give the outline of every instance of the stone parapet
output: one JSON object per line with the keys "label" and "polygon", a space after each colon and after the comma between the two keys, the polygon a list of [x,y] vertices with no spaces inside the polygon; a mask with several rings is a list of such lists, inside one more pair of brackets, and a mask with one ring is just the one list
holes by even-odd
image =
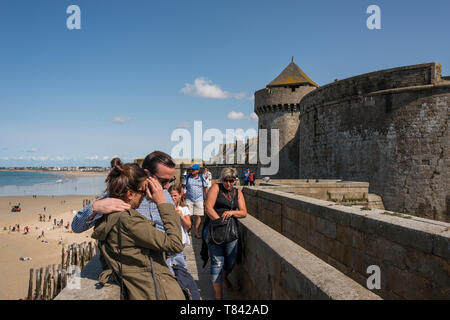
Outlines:
{"label": "stone parapet", "polygon": [[373,291],[385,299],[450,299],[450,224],[382,210],[367,210],[363,207],[348,207],[325,201],[278,191],[244,187],[243,190],[246,201],[248,212],[267,225],[339,270],[365,287],[368,275],[367,268],[372,265],[379,266],[381,271],[381,289]]}
{"label": "stone parapet", "polygon": [[341,272],[313,255],[298,245],[249,215],[244,219],[239,220],[241,227],[241,239],[243,248],[243,264],[236,266],[230,277],[241,285],[241,296],[247,299],[268,299],[321,300],[325,299],[342,300],[380,300],[379,296],[373,293],[346,276]]}

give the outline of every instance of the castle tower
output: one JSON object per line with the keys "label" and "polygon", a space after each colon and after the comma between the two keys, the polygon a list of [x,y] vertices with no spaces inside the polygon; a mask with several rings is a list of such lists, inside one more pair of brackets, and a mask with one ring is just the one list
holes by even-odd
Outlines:
{"label": "castle tower", "polygon": [[316,89],[319,86],[311,80],[294,62],[292,57],[291,63],[271,82],[265,88],[255,92],[255,105],[254,109],[259,118],[258,129],[268,129],[268,145],[270,151],[270,129],[279,129],[279,160],[280,166],[278,174],[270,178],[297,178],[299,173],[299,140],[296,136],[300,124],[299,115],[299,108],[300,100],[308,93]]}

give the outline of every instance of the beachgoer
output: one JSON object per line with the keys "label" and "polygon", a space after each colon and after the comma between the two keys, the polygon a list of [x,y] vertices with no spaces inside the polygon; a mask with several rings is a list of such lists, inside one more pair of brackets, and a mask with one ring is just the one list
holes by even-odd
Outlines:
{"label": "beachgoer", "polygon": [[[76,233],[84,232],[94,226],[96,220],[102,217],[103,215],[130,209],[130,205],[122,200],[115,198],[108,197],[107,191],[100,199],[94,201],[79,211],[74,217],[72,221],[72,230]],[[176,181],[175,174],[175,163],[169,154],[159,151],[155,151],[146,156],[142,164],[142,168],[146,171],[148,175],[158,180],[164,190],[166,204],[167,202],[173,204],[173,200],[167,190],[172,182]],[[157,229],[164,232],[164,225],[159,214],[158,207],[151,197],[146,196],[137,210],[137,211],[148,219],[153,221]]]}
{"label": "beachgoer", "polygon": [[[222,281],[228,290],[232,289],[228,276],[231,272],[236,262],[238,251],[238,239],[227,242],[226,239],[223,243],[218,244],[212,239],[208,235],[211,222],[219,219],[226,221],[233,218],[235,220],[228,222],[237,224],[236,219],[246,218],[247,213],[244,196],[241,190],[234,188],[237,178],[236,169],[232,168],[224,168],[221,173],[220,183],[214,184],[208,193],[205,205],[207,215],[203,230],[202,252],[201,253],[202,259],[207,261],[209,255],[211,258],[211,264],[210,273],[215,293],[216,299],[222,299]],[[206,251],[206,244],[208,249]]]}
{"label": "beachgoer", "polygon": [[[181,196],[181,186],[176,187],[172,185],[168,190],[170,194],[175,205],[175,208],[180,217],[181,224],[182,238],[183,247],[190,244],[190,240],[188,232],[192,225],[191,218],[191,214],[185,202]],[[175,254],[170,253],[166,253],[166,262],[169,268],[173,271],[172,266],[176,264],[186,269],[188,269],[186,262],[186,257],[183,251]]]}
{"label": "beachgoer", "polygon": [[[112,198],[121,199],[131,207],[123,211],[103,215],[96,223],[92,237],[98,240],[101,253],[117,279],[123,284],[126,298],[133,300],[184,300],[185,297],[175,278],[171,273],[166,264],[163,256],[163,252],[179,252],[183,250],[181,233],[180,218],[173,205],[165,202],[165,192],[158,178],[148,177],[148,173],[135,164],[116,165],[111,171],[106,179],[108,196]],[[146,196],[152,199],[158,208],[165,232],[161,232],[156,228],[154,223],[148,220],[136,210]],[[118,256],[119,248],[117,238],[121,234],[121,260],[119,264]]]}
{"label": "beachgoer", "polygon": [[207,190],[208,185],[202,175],[199,175],[200,166],[198,164],[194,164],[191,168],[193,172],[185,178],[182,183],[182,191],[186,193],[186,202],[190,212],[194,215],[194,234],[196,238],[201,238],[199,231],[202,217],[204,216],[204,200],[208,191]]}

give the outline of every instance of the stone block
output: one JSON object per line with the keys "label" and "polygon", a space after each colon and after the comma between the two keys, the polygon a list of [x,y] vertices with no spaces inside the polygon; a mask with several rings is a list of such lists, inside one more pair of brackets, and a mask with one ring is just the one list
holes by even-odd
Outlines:
{"label": "stone block", "polygon": [[434,288],[432,283],[425,279],[412,272],[404,271],[399,269],[394,266],[388,266],[385,273],[386,275],[386,280],[388,283],[389,290],[402,297],[409,300],[436,299],[441,299],[444,297],[439,295],[439,291]]}
{"label": "stone block", "polygon": [[433,246],[432,253],[445,259],[448,261],[450,260],[450,231],[447,231],[439,235],[434,235],[433,238]]}
{"label": "stone block", "polygon": [[352,238],[352,244],[351,242],[352,247],[356,248],[360,250],[364,250],[364,235],[363,233],[359,231],[354,229],[349,229],[351,230]]}
{"label": "stone block", "polygon": [[353,241],[353,236],[352,229],[349,227],[338,224],[336,228],[336,239],[346,245],[352,245]]}
{"label": "stone block", "polygon": [[408,266],[408,269],[412,271],[425,278],[431,282],[436,286],[450,290],[450,263],[444,259],[440,257],[429,254],[425,254],[418,250],[411,248],[407,248],[405,256],[404,256],[406,265]]}
{"label": "stone block", "polygon": [[336,238],[336,223],[331,221],[327,220],[317,217],[316,224],[316,230],[329,238],[334,239]]}

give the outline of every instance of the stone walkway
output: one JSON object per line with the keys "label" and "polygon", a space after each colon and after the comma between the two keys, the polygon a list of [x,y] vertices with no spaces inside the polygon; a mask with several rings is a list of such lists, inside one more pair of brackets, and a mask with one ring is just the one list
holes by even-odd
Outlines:
{"label": "stone walkway", "polygon": [[[191,239],[191,246],[186,246],[184,251],[186,256],[187,266],[188,264],[188,270],[195,280],[200,291],[201,299],[204,300],[215,300],[215,295],[213,287],[210,278],[210,259],[204,269],[203,267],[203,261],[200,256],[202,240],[194,237],[192,232]],[[223,296],[223,300],[234,300],[239,299],[237,292],[229,292],[224,289]]]}

